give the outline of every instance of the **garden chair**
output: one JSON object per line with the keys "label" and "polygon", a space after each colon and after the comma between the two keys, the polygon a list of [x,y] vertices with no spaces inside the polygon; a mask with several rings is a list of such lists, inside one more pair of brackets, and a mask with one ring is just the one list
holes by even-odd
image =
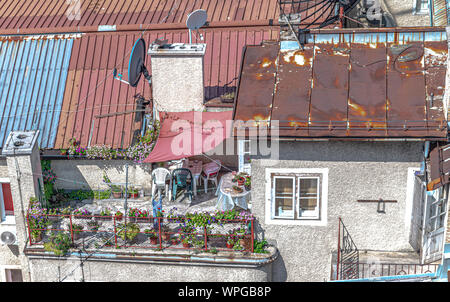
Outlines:
{"label": "garden chair", "polygon": [[221,162],[217,160],[218,161],[213,161],[209,163],[203,165],[202,172],[200,179],[204,181],[204,192],[207,193],[208,183],[209,180],[213,181],[217,188],[218,184],[218,175],[221,168]]}
{"label": "garden chair", "polygon": [[[168,169],[160,167],[152,171],[152,196],[156,196],[155,195],[157,189],[161,195],[161,189],[165,189],[166,194],[169,194],[169,200],[171,196],[170,185],[171,176],[170,178],[170,172]],[[167,180],[169,180],[169,184],[167,184]]]}
{"label": "garden chair", "polygon": [[176,198],[178,188],[184,188],[185,190],[185,194],[188,195],[190,202],[192,202],[192,197],[193,193],[192,186],[192,181],[195,181],[192,174],[190,170],[185,168],[179,168],[172,171],[172,176],[171,180],[172,184],[172,200],[175,200]]}

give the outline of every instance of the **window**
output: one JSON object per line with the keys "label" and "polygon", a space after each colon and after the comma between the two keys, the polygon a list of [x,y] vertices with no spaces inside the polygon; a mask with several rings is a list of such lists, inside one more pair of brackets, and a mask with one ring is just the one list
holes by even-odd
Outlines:
{"label": "window", "polygon": [[251,162],[250,158],[251,152],[251,141],[249,140],[239,140],[238,142],[238,146],[239,166],[239,171],[242,172],[247,172],[245,173],[251,174]]}
{"label": "window", "polygon": [[19,269],[5,269],[5,278],[6,282],[23,282],[22,275],[22,271]]}
{"label": "window", "polygon": [[14,216],[14,210],[12,197],[11,192],[11,188],[9,182],[4,181],[0,179],[0,222],[5,220],[7,216]]}
{"label": "window", "polygon": [[328,169],[276,169],[268,168],[266,171],[266,194],[267,198],[266,209],[266,223],[271,224],[309,224],[326,225],[327,192],[328,178]]}
{"label": "window", "polygon": [[413,0],[413,14],[428,14],[429,12],[429,0]]}

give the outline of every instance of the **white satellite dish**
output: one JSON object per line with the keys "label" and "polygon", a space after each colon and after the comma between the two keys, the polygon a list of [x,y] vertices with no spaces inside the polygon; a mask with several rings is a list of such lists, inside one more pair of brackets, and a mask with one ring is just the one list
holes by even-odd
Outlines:
{"label": "white satellite dish", "polygon": [[187,18],[186,24],[189,30],[189,43],[191,44],[192,40],[191,31],[193,30],[197,30],[203,26],[206,22],[208,17],[207,14],[206,10],[200,9],[199,9],[190,13]]}

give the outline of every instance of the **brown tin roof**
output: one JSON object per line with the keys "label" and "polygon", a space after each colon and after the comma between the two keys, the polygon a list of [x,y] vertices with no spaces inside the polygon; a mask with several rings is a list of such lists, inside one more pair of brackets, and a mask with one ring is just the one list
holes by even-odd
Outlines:
{"label": "brown tin roof", "polygon": [[299,48],[296,42],[281,42],[281,46],[274,44],[246,47],[235,106],[234,119],[243,121],[256,120],[256,124],[275,125],[275,121],[279,121],[278,129],[280,137],[373,138],[426,138],[444,140],[447,135],[447,125],[444,114],[442,101],[444,92],[448,50],[445,31],[425,31],[412,29],[408,32],[390,30],[369,32],[356,30],[350,31],[340,31],[333,33],[329,31],[312,31],[303,49]]}
{"label": "brown tin roof", "polygon": [[[79,36],[73,43],[59,124],[54,149],[67,148],[70,139],[74,138],[81,141],[81,146],[87,146],[90,138],[92,145],[107,145],[117,148],[125,148],[131,145],[134,137],[139,133],[142,125],[140,120],[135,121],[135,112],[129,112],[136,109],[136,94],[140,94],[147,99],[152,99],[151,90],[147,82],[142,78],[137,88],[133,88],[112,78],[114,66],[126,78],[130,52],[135,42],[140,36],[142,32],[128,32],[113,32],[78,34]],[[258,45],[264,40],[278,39],[279,31],[277,27],[241,27],[224,29],[203,29],[204,41],[197,40],[197,36],[193,35],[193,43],[201,42],[207,44],[204,62],[205,99],[211,99],[234,90],[236,86],[244,45]],[[168,43],[188,43],[189,39],[187,30],[168,30],[164,31],[146,31],[143,36],[147,46],[158,38],[168,39]],[[147,68],[151,75],[150,57],[146,57]],[[123,114],[116,113],[127,112]]]}
{"label": "brown tin roof", "polygon": [[429,163],[429,167],[430,173],[429,178],[430,180],[427,185],[427,190],[429,191],[437,189],[442,186],[446,184],[450,183],[450,145],[443,146],[438,146],[430,152]]}

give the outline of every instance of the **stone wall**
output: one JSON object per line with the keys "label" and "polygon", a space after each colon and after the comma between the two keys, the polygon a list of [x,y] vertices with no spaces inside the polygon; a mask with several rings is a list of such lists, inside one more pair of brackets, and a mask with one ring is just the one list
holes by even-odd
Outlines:
{"label": "stone wall", "polygon": [[[331,253],[337,250],[338,218],[341,217],[356,245],[360,250],[409,251],[413,250],[409,243],[409,230],[406,221],[411,218],[410,207],[406,204],[408,168],[420,168],[422,143],[390,142],[280,142],[280,160],[271,160],[256,156],[252,160],[252,210],[261,225],[257,228],[262,235],[276,245],[280,252],[280,256],[273,266],[274,281],[322,281],[330,279]],[[265,224],[265,205],[270,202],[270,196],[266,196],[266,168],[328,168],[328,196],[327,225],[320,226],[297,225],[293,226]],[[397,200],[397,203],[386,203],[385,213],[377,213],[377,203],[361,203],[356,200],[377,200],[381,198],[388,200]]]}

